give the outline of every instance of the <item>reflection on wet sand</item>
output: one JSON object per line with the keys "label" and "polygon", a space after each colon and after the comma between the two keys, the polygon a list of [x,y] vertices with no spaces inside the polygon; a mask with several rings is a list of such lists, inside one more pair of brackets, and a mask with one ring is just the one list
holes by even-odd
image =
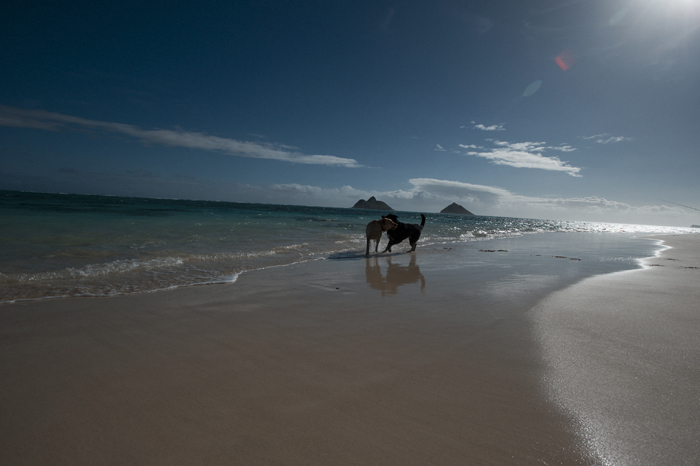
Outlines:
{"label": "reflection on wet sand", "polygon": [[379,263],[380,259],[375,256],[366,259],[366,280],[368,284],[372,289],[381,290],[383,296],[387,294],[396,294],[399,286],[419,282],[421,283],[421,290],[425,289],[425,279],[419,267],[416,263],[416,254],[411,254],[409,265],[403,265],[392,263],[391,255],[386,257],[386,274],[382,274],[382,268]]}

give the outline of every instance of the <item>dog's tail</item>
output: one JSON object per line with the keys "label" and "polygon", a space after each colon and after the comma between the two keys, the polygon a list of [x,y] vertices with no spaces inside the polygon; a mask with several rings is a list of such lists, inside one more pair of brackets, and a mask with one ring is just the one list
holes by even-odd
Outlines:
{"label": "dog's tail", "polygon": [[422,214],[421,215],[422,221],[420,225],[421,231],[424,226],[426,221],[426,217]]}

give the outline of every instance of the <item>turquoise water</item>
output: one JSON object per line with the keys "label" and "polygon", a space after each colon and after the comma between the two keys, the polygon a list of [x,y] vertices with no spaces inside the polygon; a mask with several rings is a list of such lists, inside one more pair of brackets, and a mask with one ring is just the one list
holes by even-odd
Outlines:
{"label": "turquoise water", "polygon": [[[102,296],[146,292],[181,286],[234,282],[239,274],[246,271],[310,260],[364,257],[365,225],[385,212],[355,209],[233,203],[224,202],[155,199],[0,191],[0,302],[70,296]],[[421,248],[513,237],[544,232],[571,232],[662,233],[687,232],[682,228],[660,227],[476,216],[465,216],[425,213],[427,221],[420,243]],[[400,220],[407,223],[419,223],[421,214],[414,212],[396,212]],[[400,244],[396,250],[403,251],[409,245]]]}

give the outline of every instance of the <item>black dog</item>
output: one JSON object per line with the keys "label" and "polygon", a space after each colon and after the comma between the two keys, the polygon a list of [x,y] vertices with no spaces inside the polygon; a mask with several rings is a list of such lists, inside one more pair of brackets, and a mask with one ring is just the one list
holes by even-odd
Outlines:
{"label": "black dog", "polygon": [[411,251],[415,251],[416,244],[419,239],[426,220],[425,216],[421,214],[422,221],[420,225],[416,224],[408,224],[397,221],[397,216],[393,214],[385,215],[399,225],[398,227],[392,230],[388,230],[387,233],[389,240],[387,247],[383,252],[391,252],[391,247],[396,244],[400,243],[408,237],[411,247]]}

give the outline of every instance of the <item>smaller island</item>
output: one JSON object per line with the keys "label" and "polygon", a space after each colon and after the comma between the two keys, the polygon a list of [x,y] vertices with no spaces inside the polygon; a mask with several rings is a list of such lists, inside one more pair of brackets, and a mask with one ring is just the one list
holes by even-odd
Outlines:
{"label": "smaller island", "polygon": [[373,195],[367,200],[360,199],[352,208],[364,209],[383,210],[393,211],[394,209],[389,206],[385,203],[376,199]]}
{"label": "smaller island", "polygon": [[458,204],[454,203],[452,203],[441,211],[439,212],[442,213],[447,214],[470,215],[475,215],[469,211],[462,206]]}

